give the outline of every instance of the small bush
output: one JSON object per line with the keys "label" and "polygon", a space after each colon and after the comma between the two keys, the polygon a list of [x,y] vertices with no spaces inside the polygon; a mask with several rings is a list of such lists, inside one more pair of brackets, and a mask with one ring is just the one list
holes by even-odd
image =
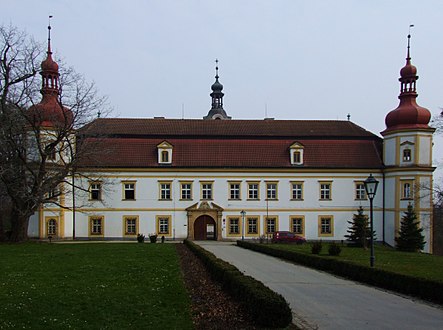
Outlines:
{"label": "small bush", "polygon": [[328,252],[330,256],[336,256],[340,255],[341,251],[341,247],[337,244],[334,242],[329,245]]}
{"label": "small bush", "polygon": [[314,242],[312,245],[311,250],[312,254],[317,254],[317,255],[321,252],[322,248],[322,242],[320,241],[318,242]]}

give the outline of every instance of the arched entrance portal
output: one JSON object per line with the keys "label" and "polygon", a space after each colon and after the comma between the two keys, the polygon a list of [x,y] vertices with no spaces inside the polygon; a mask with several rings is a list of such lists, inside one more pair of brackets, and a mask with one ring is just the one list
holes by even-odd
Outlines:
{"label": "arched entrance portal", "polygon": [[202,215],[197,218],[194,223],[194,239],[197,240],[216,240],[217,236],[216,222],[215,221],[211,216],[207,215]]}

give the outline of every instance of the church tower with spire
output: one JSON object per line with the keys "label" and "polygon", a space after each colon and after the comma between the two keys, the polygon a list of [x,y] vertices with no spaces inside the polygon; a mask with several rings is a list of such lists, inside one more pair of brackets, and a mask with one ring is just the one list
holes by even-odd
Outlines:
{"label": "church tower with spire", "polygon": [[[385,167],[385,195],[389,198],[385,198],[386,222],[386,236],[392,239],[398,235],[401,219],[409,204],[413,205],[423,228],[427,245],[424,250],[431,252],[432,232],[432,197],[430,193],[432,186],[434,168],[432,162],[433,133],[435,129],[429,126],[431,115],[429,110],[418,105],[416,101],[417,96],[416,83],[418,79],[416,67],[411,64],[410,47],[411,36],[409,33],[408,38],[406,64],[400,71],[400,90],[398,107],[388,113],[385,119],[386,128],[381,134],[384,138],[384,149],[383,159]],[[389,244],[395,245],[395,241],[388,241]]]}
{"label": "church tower with spire", "polygon": [[202,118],[206,120],[217,119],[227,120],[231,119],[223,108],[223,98],[224,94],[222,91],[224,86],[219,82],[218,67],[218,61],[216,58],[216,73],[215,78],[216,80],[212,86],[211,85],[212,93],[210,94],[212,101],[210,110],[206,116]]}

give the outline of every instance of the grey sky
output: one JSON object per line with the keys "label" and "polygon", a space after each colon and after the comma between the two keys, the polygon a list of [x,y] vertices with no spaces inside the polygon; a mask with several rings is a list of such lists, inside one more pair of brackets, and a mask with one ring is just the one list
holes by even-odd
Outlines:
{"label": "grey sky", "polygon": [[[224,86],[224,108],[233,119],[264,118],[267,106],[267,116],[279,119],[345,119],[350,112],[352,121],[377,134],[385,128],[384,119],[387,113],[398,106],[399,82],[399,71],[405,62],[408,27],[413,23],[411,47],[412,62],[418,69],[418,103],[437,115],[443,105],[441,76],[443,72],[443,45],[441,38],[443,27],[443,0],[412,1],[374,0],[335,1],[265,0],[176,0],[102,1],[36,0],[7,1],[2,2],[2,23],[15,25],[33,35],[38,41],[46,42],[48,15],[52,15],[52,38],[54,51],[78,72],[95,81],[102,94],[108,95],[116,117],[154,117],[181,118],[184,103],[184,118],[202,118],[210,108],[210,87],[214,80],[215,57],[219,59],[220,81]],[[434,150],[435,163],[443,158],[442,138],[438,136]]]}

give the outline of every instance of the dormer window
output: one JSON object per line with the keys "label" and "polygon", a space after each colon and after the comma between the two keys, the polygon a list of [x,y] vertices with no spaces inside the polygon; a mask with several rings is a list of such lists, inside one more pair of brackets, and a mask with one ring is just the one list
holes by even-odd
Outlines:
{"label": "dormer window", "polygon": [[303,163],[303,155],[304,147],[301,143],[295,142],[290,147],[290,161],[292,165],[302,165]]}
{"label": "dormer window", "polygon": [[172,156],[173,146],[169,143],[167,141],[163,141],[163,142],[158,145],[157,144],[158,154],[158,163],[161,164],[172,164]]}

